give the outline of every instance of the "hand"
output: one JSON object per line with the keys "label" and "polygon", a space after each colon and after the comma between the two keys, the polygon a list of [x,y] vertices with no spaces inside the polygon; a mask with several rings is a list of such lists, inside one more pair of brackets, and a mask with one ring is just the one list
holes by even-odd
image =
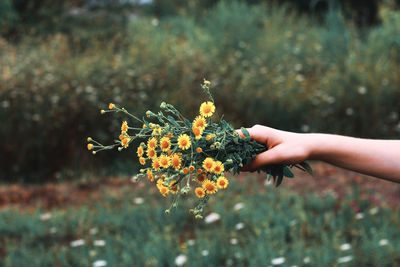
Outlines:
{"label": "hand", "polygon": [[[294,133],[283,131],[260,125],[256,125],[247,129],[252,139],[267,146],[268,150],[258,155],[247,165],[240,170],[245,171],[254,171],[265,165],[272,164],[294,164],[302,162],[308,158],[310,153],[308,147],[307,139],[305,134]],[[243,133],[239,130],[236,130],[242,138],[244,137]]]}

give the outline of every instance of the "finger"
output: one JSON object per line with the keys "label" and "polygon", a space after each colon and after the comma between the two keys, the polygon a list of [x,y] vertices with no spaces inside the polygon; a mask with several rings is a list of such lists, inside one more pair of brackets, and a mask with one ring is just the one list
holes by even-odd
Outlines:
{"label": "finger", "polygon": [[248,164],[242,168],[241,167],[241,171],[254,171],[265,165],[275,164],[282,163],[283,159],[281,152],[277,149],[271,149],[259,154]]}

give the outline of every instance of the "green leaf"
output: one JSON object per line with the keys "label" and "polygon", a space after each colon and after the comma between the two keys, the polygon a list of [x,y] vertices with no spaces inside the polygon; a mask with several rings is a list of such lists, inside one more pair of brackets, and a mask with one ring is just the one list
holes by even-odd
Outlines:
{"label": "green leaf", "polygon": [[168,115],[170,116],[167,117],[168,119],[174,126],[179,127],[179,125],[172,116]]}
{"label": "green leaf", "polygon": [[244,136],[245,136],[245,140],[248,141],[250,140],[250,135],[247,129],[243,127],[241,127],[241,130]]}
{"label": "green leaf", "polygon": [[294,176],[293,172],[292,172],[288,166],[284,166],[283,171],[283,175],[289,178],[293,178]]}
{"label": "green leaf", "polygon": [[306,162],[302,162],[298,164],[301,165],[307,172],[313,176],[313,171],[310,165]]}

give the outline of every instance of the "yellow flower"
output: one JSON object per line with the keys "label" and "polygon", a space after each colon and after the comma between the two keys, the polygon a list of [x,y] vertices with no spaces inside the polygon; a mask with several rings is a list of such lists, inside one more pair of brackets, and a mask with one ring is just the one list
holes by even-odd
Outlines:
{"label": "yellow flower", "polygon": [[115,105],[112,103],[109,104],[109,109],[111,110],[115,108]]}
{"label": "yellow flower", "polygon": [[174,180],[170,182],[169,188],[171,193],[176,194],[177,194],[180,188],[179,185],[176,184],[176,185],[173,184],[177,181],[175,180]]}
{"label": "yellow flower", "polygon": [[152,161],[152,166],[153,170],[158,171],[160,170],[160,163],[158,158],[153,158]]}
{"label": "yellow flower", "polygon": [[140,156],[139,161],[141,165],[145,165],[146,163],[146,162],[145,158],[141,157]]}
{"label": "yellow flower", "polygon": [[157,146],[157,139],[153,137],[154,138],[149,139],[148,142],[148,147],[151,148],[155,149]]}
{"label": "yellow flower", "polygon": [[215,111],[215,107],[213,103],[209,101],[205,102],[203,102],[200,107],[200,114],[204,117],[208,117],[212,116]]}
{"label": "yellow flower", "polygon": [[197,153],[201,153],[202,152],[202,148],[201,147],[197,147],[196,150]]}
{"label": "yellow flower", "polygon": [[170,158],[167,155],[163,154],[159,157],[159,160],[160,166],[164,168],[168,168],[170,166],[171,162]]}
{"label": "yellow flower", "polygon": [[206,136],[206,140],[208,141],[216,137],[216,135],[214,134],[209,134]]}
{"label": "yellow flower", "polygon": [[94,145],[93,147],[93,144],[89,144],[88,143],[87,148],[89,151],[93,149]]}
{"label": "yellow flower", "polygon": [[189,167],[189,172],[194,172],[195,171],[195,167],[191,165]]}
{"label": "yellow flower", "polygon": [[154,176],[151,170],[149,168],[147,171],[147,177],[152,183],[154,180]]}
{"label": "yellow flower", "polygon": [[180,149],[185,150],[189,149],[191,145],[191,141],[189,136],[187,134],[183,134],[178,137],[178,145]]}
{"label": "yellow flower", "polygon": [[162,139],[161,137],[160,144],[160,148],[163,149],[161,150],[165,152],[169,150],[171,145],[170,139],[167,137],[163,137]]}
{"label": "yellow flower", "polygon": [[207,179],[208,180],[205,180],[202,184],[203,189],[204,189],[207,194],[213,194],[217,192],[218,190],[218,188],[215,182],[211,181]]}
{"label": "yellow flower", "polygon": [[195,139],[197,140],[201,138],[202,136],[203,130],[201,128],[194,126],[193,125],[192,129],[194,136],[195,134]]}
{"label": "yellow flower", "polygon": [[150,148],[148,148],[146,153],[149,158],[153,158],[157,156],[156,153],[155,149],[148,147]]}
{"label": "yellow flower", "polygon": [[228,186],[229,182],[224,176],[220,176],[217,180],[217,186],[222,189],[224,189]]}
{"label": "yellow flower", "polygon": [[143,147],[141,146],[140,145],[137,149],[137,153],[138,157],[141,157],[144,153]]}
{"label": "yellow flower", "polygon": [[146,124],[143,124],[142,127],[144,129],[148,128],[147,127]]}
{"label": "yellow flower", "polygon": [[126,133],[128,130],[128,126],[127,121],[124,121],[121,126],[121,131],[122,133]]}
{"label": "yellow flower", "polygon": [[155,129],[154,127],[152,134],[155,135],[161,135],[162,129],[160,127],[156,127]]}
{"label": "yellow flower", "polygon": [[207,123],[205,118],[201,116],[197,116],[193,122],[193,125],[196,127],[200,128],[204,130],[207,126]]}
{"label": "yellow flower", "polygon": [[181,168],[181,157],[177,154],[173,154],[171,158],[171,164],[174,169],[177,170]]}
{"label": "yellow flower", "polygon": [[204,80],[204,85],[209,86],[210,85],[210,81],[206,80]]}
{"label": "yellow flower", "polygon": [[158,179],[156,185],[158,189],[159,189],[164,186],[163,181],[162,179]]}
{"label": "yellow flower", "polygon": [[125,148],[127,148],[129,145],[129,143],[131,139],[130,137],[126,137],[121,140],[121,145]]}
{"label": "yellow flower", "polygon": [[199,187],[198,186],[195,190],[195,192],[196,196],[200,198],[204,198],[205,196],[205,192],[203,188]]}
{"label": "yellow flower", "polygon": [[220,173],[224,172],[224,166],[221,161],[216,161],[214,167],[212,171],[214,172],[212,173],[218,174],[222,174]]}
{"label": "yellow flower", "polygon": [[160,186],[159,190],[161,194],[165,197],[167,196],[169,192],[169,188],[165,186]]}
{"label": "yellow flower", "polygon": [[200,174],[202,175],[199,175],[196,179],[197,182],[201,184],[206,180],[207,180],[207,178],[205,174]]}
{"label": "yellow flower", "polygon": [[214,167],[215,163],[213,159],[209,157],[208,157],[203,161],[203,165],[202,165],[205,170],[209,172],[213,172],[212,171]]}

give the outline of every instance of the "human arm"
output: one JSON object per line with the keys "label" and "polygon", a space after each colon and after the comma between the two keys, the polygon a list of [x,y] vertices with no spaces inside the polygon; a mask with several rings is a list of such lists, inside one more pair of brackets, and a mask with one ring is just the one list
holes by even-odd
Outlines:
{"label": "human arm", "polygon": [[400,140],[381,140],[365,139],[336,135],[328,134],[310,133],[310,134],[287,132],[260,125],[256,125],[248,129],[251,138],[260,143],[268,145],[268,150],[260,154],[248,165],[243,168],[243,171],[253,171],[265,165],[282,163],[283,164],[292,164],[299,163],[305,160],[320,160],[334,165],[343,168],[395,182],[400,183]]}

